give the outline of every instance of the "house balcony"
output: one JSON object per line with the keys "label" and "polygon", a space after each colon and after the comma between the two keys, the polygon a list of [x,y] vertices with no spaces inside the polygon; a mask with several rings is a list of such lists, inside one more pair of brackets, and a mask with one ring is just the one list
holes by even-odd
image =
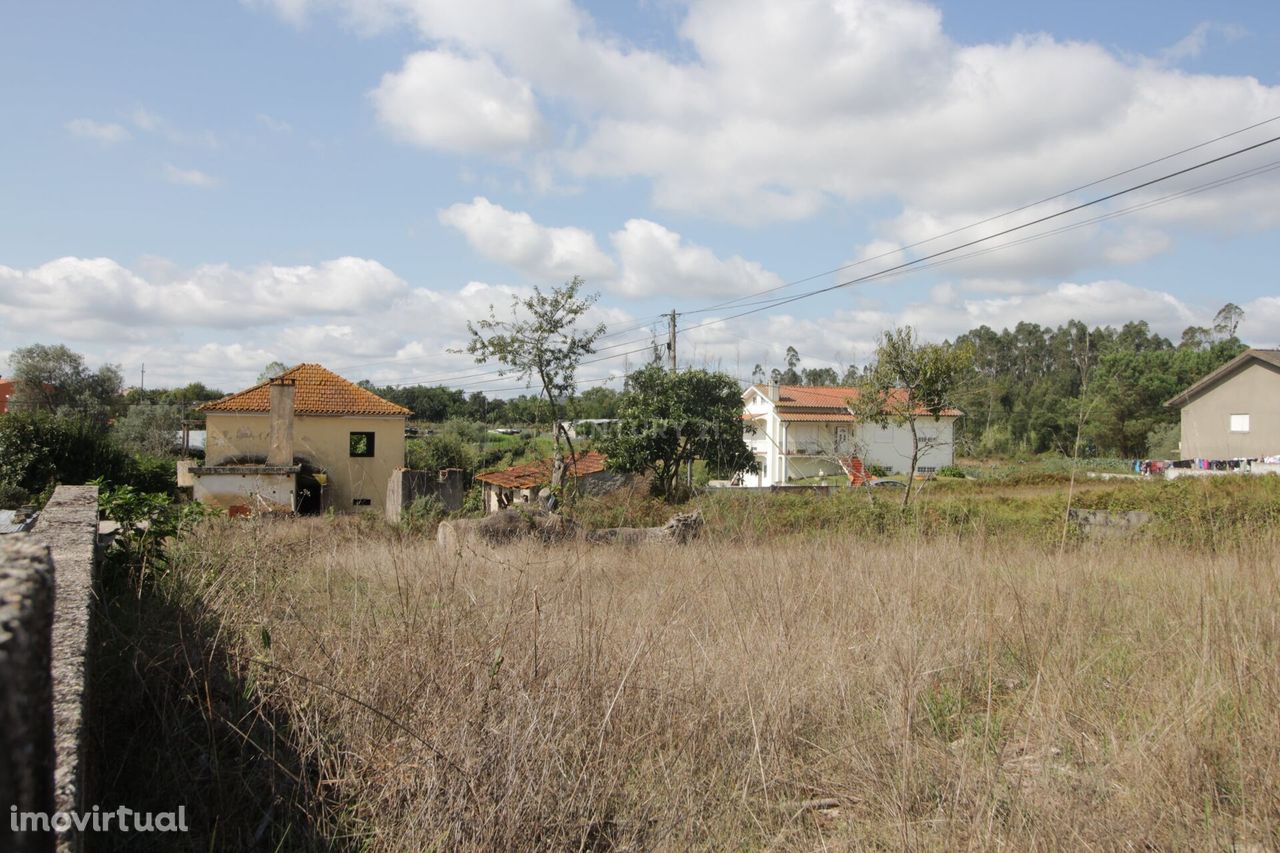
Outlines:
{"label": "house balcony", "polygon": [[789,444],[783,451],[783,456],[833,458],[838,455],[842,456],[850,454],[852,450],[844,445],[833,446],[829,444],[825,445],[817,442],[806,442],[802,441]]}

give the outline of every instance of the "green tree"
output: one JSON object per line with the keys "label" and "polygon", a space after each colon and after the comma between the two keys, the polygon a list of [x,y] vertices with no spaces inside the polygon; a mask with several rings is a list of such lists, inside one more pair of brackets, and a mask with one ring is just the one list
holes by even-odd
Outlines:
{"label": "green tree", "polygon": [[1181,349],[1202,350],[1213,344],[1213,334],[1210,329],[1198,326],[1189,326],[1183,331],[1179,345]]}
{"label": "green tree", "polygon": [[572,403],[572,413],[575,418],[592,419],[607,419],[616,418],[620,393],[604,386],[597,386],[583,391]]}
{"label": "green tree", "polygon": [[839,377],[834,369],[827,367],[815,368],[805,369],[801,371],[802,383],[807,386],[833,386],[837,385],[839,381]]}
{"label": "green tree", "polygon": [[[907,426],[913,440],[908,476],[915,473],[920,454],[938,443],[939,439],[920,430],[919,421],[930,417],[936,422],[944,410],[955,406],[960,379],[973,359],[968,347],[918,342],[912,327],[906,326],[884,332],[880,337],[873,362],[858,384],[858,395],[849,401],[850,411],[862,422],[883,425]],[[904,489],[903,506],[908,506],[913,489]]]}
{"label": "green tree", "polygon": [[513,374],[526,382],[538,381],[549,410],[555,446],[551,480],[553,489],[562,486],[564,471],[564,445],[573,451],[571,439],[563,423],[564,401],[573,396],[576,389],[576,371],[583,357],[594,352],[594,343],[606,332],[603,322],[584,330],[577,326],[599,295],[580,296],[583,280],[576,276],[563,286],[546,293],[535,286],[533,296],[513,299],[511,319],[499,321],[491,306],[489,319],[467,324],[471,338],[465,350],[479,363],[495,361],[502,365],[499,375]]}
{"label": "green tree", "polygon": [[130,406],[126,414],[117,420],[112,429],[113,434],[118,443],[130,453],[163,456],[172,454],[182,427],[185,411],[181,404],[141,403]]}
{"label": "green tree", "polygon": [[743,438],[741,391],[736,380],[726,374],[697,369],[672,373],[655,364],[632,373],[628,391],[623,394],[618,406],[619,428],[600,443],[613,469],[629,472],[651,472],[653,493],[673,502],[685,494],[680,485],[680,472],[696,459],[703,459],[714,476],[726,476],[737,472],[756,470],[755,458]]}
{"label": "green tree", "polygon": [[279,360],[268,363],[260,373],[258,377],[258,383],[265,382],[278,376],[286,372],[290,367]]}
{"label": "green tree", "polygon": [[1244,318],[1244,311],[1238,305],[1228,302],[1215,314],[1213,332],[1221,339],[1234,338],[1238,327]]}
{"label": "green tree", "polygon": [[15,411],[44,411],[68,417],[86,417],[99,424],[105,424],[121,394],[124,380],[117,365],[104,365],[95,371],[89,370],[82,356],[63,345],[35,344],[15,349],[9,359],[15,390],[9,406]]}

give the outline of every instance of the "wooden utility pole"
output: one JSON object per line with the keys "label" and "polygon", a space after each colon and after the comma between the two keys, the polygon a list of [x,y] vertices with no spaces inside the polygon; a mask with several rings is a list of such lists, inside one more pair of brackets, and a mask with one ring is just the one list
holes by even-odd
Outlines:
{"label": "wooden utility pole", "polygon": [[668,353],[669,369],[674,374],[677,370],[677,354],[676,349],[677,329],[676,325],[677,319],[677,313],[674,309],[670,312],[669,319],[669,328]]}

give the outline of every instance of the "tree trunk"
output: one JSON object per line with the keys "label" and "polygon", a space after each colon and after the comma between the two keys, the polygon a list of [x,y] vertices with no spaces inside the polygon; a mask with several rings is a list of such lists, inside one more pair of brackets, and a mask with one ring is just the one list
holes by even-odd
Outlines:
{"label": "tree trunk", "polygon": [[913,482],[919,455],[919,439],[916,427],[916,422],[914,417],[910,417],[908,420],[912,438],[912,452],[909,471],[907,477],[906,489],[904,491],[904,498],[902,506],[903,510],[907,508],[910,500]]}

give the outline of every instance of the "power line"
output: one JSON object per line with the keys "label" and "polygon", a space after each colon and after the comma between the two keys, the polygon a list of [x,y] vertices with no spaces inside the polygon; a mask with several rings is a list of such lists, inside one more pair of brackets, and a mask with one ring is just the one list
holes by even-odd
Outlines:
{"label": "power line", "polygon": [[1145,162],[1136,166],[1123,170],[1021,206],[913,243],[899,248],[779,285],[727,300],[691,313],[705,312],[735,304],[742,301],[785,289],[907,251],[1018,213],[1104,183],[1252,130],[1280,120],[1280,116],[1274,116],[1250,125]]}
{"label": "power line", "polygon": [[[1063,226],[993,246],[906,269],[895,269],[874,274],[856,282],[852,281],[838,286],[862,283],[871,280],[881,281],[921,270],[932,269],[1064,233],[1167,203],[1174,200],[1221,187],[1280,169],[1280,159],[1183,190]],[[777,298],[746,303],[742,306],[763,305],[767,308],[783,302]],[[744,315],[738,314],[719,320],[714,320],[690,327],[684,331],[689,331]]]}
{"label": "power line", "polygon": [[[1279,135],[1140,183],[1009,228],[895,265],[883,270],[796,295],[768,300],[760,307],[694,326],[686,331],[748,315],[895,273],[985,242],[1041,224],[1155,185],[1280,141]],[[710,309],[698,309],[684,312],[688,314],[704,313]]]}
{"label": "power line", "polygon": [[[889,277],[910,269],[926,269],[1060,233],[1190,194],[1269,171],[1271,167],[1262,167],[1123,210],[976,252],[925,265],[930,261],[1146,188],[1279,141],[1277,136],[1077,205],[872,273],[796,295],[748,302],[752,309],[677,330],[678,334],[721,323],[852,285]],[[704,313],[767,293],[776,291],[932,242],[1134,172],[1280,119],[1276,116],[1071,189],[881,255],[865,259],[779,286],[702,308],[679,312],[686,315]],[[401,387],[414,384],[443,384],[453,381],[476,379],[475,385],[504,379],[511,371],[498,369],[444,377],[419,377],[382,387]],[[648,345],[609,356],[583,361],[582,366],[651,350],[652,339]],[[657,315],[645,322],[608,333],[605,337],[612,337],[647,326],[670,315]],[[600,352],[642,342],[635,340],[600,348]],[[489,394],[511,389],[505,389],[490,389]],[[399,364],[405,360],[388,360]],[[368,365],[389,362],[372,362]]]}
{"label": "power line", "polygon": [[[404,359],[394,358],[340,365],[331,369],[341,371],[365,367],[377,366],[385,364],[406,364],[436,358],[437,354],[432,354]],[[656,322],[665,319],[667,315],[659,314],[650,317],[644,321],[624,328],[606,332],[601,339],[606,339],[618,336],[629,332],[648,327],[653,327]],[[493,371],[486,371],[478,375],[487,375]]]}

